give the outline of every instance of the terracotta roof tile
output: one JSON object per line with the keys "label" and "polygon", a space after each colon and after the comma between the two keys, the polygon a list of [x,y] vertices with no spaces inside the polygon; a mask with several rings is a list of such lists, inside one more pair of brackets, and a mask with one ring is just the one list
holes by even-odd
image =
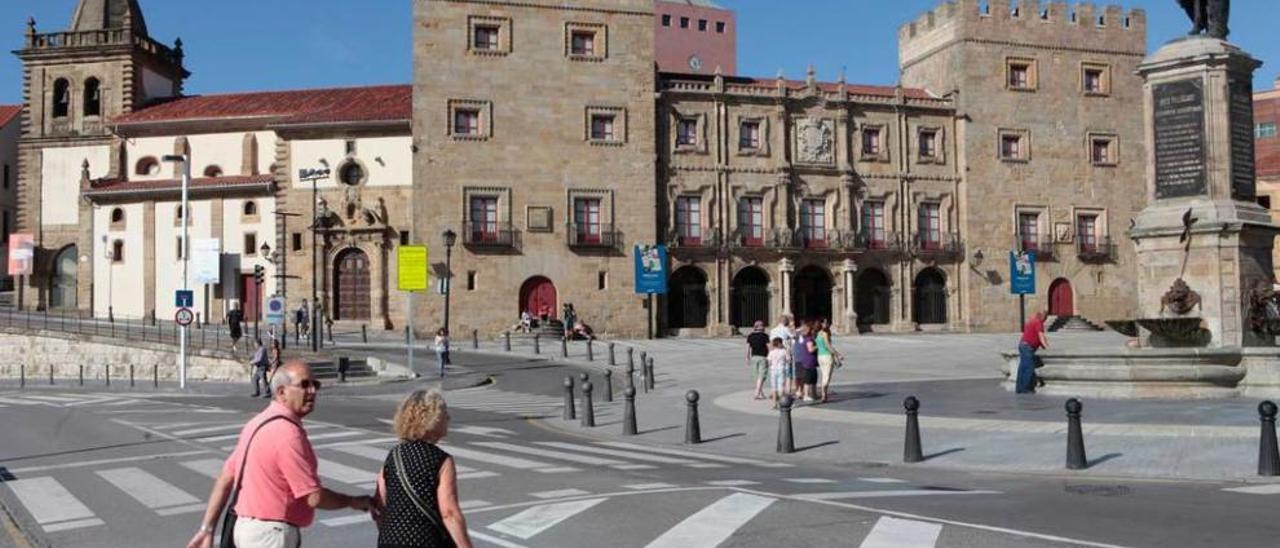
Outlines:
{"label": "terracotta roof tile", "polygon": [[[179,189],[181,184],[180,179],[171,179],[136,181],[113,179],[103,179],[101,180],[93,181],[91,191],[138,191]],[[274,175],[232,176],[191,178],[190,188],[234,186],[241,185],[257,185],[270,183],[274,181]]]}
{"label": "terracotta roof tile", "polygon": [[182,97],[153,105],[112,119],[118,124],[211,120],[254,117],[273,118],[272,123],[317,123],[391,121],[410,121],[412,112],[412,88],[409,84],[362,87],[240,93]]}
{"label": "terracotta roof tile", "polygon": [[6,126],[8,124],[20,115],[22,110],[22,105],[0,105],[0,127]]}

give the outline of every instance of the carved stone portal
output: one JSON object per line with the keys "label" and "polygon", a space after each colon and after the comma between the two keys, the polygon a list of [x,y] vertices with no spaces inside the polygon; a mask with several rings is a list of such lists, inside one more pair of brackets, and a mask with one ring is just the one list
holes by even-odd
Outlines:
{"label": "carved stone portal", "polygon": [[798,161],[811,164],[834,164],[834,152],[835,148],[834,139],[835,133],[833,120],[823,119],[804,118],[797,121],[796,128],[796,148]]}

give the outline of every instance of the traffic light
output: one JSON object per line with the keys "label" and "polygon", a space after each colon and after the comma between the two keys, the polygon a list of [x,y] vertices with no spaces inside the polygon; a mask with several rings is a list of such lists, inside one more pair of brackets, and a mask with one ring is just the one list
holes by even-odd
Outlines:
{"label": "traffic light", "polygon": [[256,284],[260,286],[264,284],[265,278],[265,268],[261,265],[255,265],[254,270],[254,277]]}

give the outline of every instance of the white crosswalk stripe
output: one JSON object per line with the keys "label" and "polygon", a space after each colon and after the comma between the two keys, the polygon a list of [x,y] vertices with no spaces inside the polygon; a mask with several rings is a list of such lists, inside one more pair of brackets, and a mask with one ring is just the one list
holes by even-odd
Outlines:
{"label": "white crosswalk stripe", "polygon": [[14,480],[5,482],[44,531],[53,532],[94,526],[105,525],[101,519],[96,518],[95,514],[56,480],[50,476],[26,479]]}
{"label": "white crosswalk stripe", "polygon": [[[479,387],[449,391],[449,406],[471,410],[530,417],[538,417],[560,414],[563,407],[563,397],[558,397],[505,391],[488,387]],[[604,395],[599,388],[594,396],[593,405],[597,418],[608,417],[619,412],[621,403],[617,397],[614,402],[604,402]],[[582,405],[580,396],[575,399],[575,406]]]}
{"label": "white crosswalk stripe", "polygon": [[639,445],[623,442],[598,442],[599,445],[619,448],[631,451],[644,451],[661,454],[680,456],[731,464],[748,465],[767,468],[778,468],[793,467],[790,464],[764,461],[757,459],[730,457],[682,450]]}
{"label": "white crosswalk stripe", "polygon": [[456,445],[449,445],[443,448],[456,458],[499,465],[522,470],[529,470],[541,473],[558,473],[578,471],[578,469],[570,467],[561,467],[539,461],[481,451],[468,448],[463,448]]}
{"label": "white crosswalk stripe", "polygon": [[632,464],[618,460],[574,454],[561,451],[557,451],[513,444],[502,442],[476,442],[471,445],[503,450],[577,463],[596,466],[606,466],[617,469],[626,470],[653,469],[655,466]]}
{"label": "white crosswalk stripe", "polygon": [[161,516],[202,511],[206,508],[200,500],[163,480],[139,468],[129,467],[97,471],[98,475],[148,508],[154,510]]}
{"label": "white crosswalk stripe", "polygon": [[1242,487],[1228,488],[1223,489],[1222,491],[1246,494],[1261,495],[1273,495],[1280,494],[1280,484],[1266,484],[1264,485],[1259,485]]}
{"label": "white crosswalk stripe", "polygon": [[693,468],[700,468],[723,467],[723,465],[712,463],[702,463],[688,459],[648,454],[632,450],[625,451],[565,442],[536,442],[541,445],[578,451],[626,458],[646,462],[675,465],[681,465]]}
{"label": "white crosswalk stripe", "polygon": [[487,528],[510,536],[526,540],[558,524],[607,500],[603,498],[589,499],[534,506],[488,526]]}
{"label": "white crosswalk stripe", "polygon": [[199,459],[201,460],[187,461],[179,464],[184,467],[213,479],[220,477],[224,461],[219,459]]}
{"label": "white crosswalk stripe", "polygon": [[866,536],[859,548],[934,548],[942,529],[940,524],[895,518],[886,516],[879,519],[870,533]]}
{"label": "white crosswalk stripe", "polygon": [[734,493],[723,498],[691,515],[647,545],[646,548],[684,548],[690,546],[716,546],[728,539],[737,530],[774,503],[776,499],[744,493]]}
{"label": "white crosswalk stripe", "polygon": [[354,486],[372,489],[376,483],[377,473],[364,470],[326,459],[318,459],[318,474],[325,478]]}

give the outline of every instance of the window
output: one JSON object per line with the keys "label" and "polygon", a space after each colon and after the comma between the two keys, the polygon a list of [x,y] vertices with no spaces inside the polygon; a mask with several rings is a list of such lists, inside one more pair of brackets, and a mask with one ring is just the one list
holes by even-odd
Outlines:
{"label": "window", "polygon": [[258,215],[258,209],[255,201],[249,200],[251,201],[246,201],[243,205],[243,215],[246,217],[254,217]]}
{"label": "window", "polygon": [[1095,68],[1085,68],[1083,76],[1083,91],[1092,94],[1100,94],[1104,92],[1103,85],[1103,70]]}
{"label": "window", "polygon": [[761,148],[761,123],[757,120],[750,120],[741,122],[740,131],[739,148],[746,150],[757,150]]}
{"label": "window", "polygon": [[357,154],[357,145],[355,140],[345,140],[345,152],[347,156],[351,156]]}
{"label": "window", "polygon": [[1260,139],[1274,138],[1277,134],[1277,122],[1263,122],[1257,124],[1255,128],[1255,138]]}
{"label": "window", "polygon": [[303,252],[303,237],[302,233],[296,232],[291,234],[291,250],[294,252]]}
{"label": "window", "polygon": [[608,54],[608,34],[606,25],[596,23],[568,22],[565,27],[565,54],[571,59],[596,61],[604,59]]}
{"label": "window", "polygon": [[480,113],[479,109],[463,108],[455,110],[453,120],[453,134],[457,136],[481,136],[480,127]]}
{"label": "window", "polygon": [[185,216],[185,211],[183,206],[180,204],[175,206],[174,219],[174,225],[180,225],[183,223]]}
{"label": "window", "polygon": [[917,223],[919,242],[921,249],[930,250],[936,250],[940,248],[941,242],[940,204],[934,203],[923,203],[919,205]]}
{"label": "window", "polygon": [[67,117],[69,113],[70,99],[70,84],[68,80],[64,79],[59,79],[54,82],[52,102],[52,114],[55,119]]}
{"label": "window", "polygon": [[887,247],[886,239],[885,208],[885,203],[881,201],[867,201],[863,204],[861,225],[865,240],[869,249],[883,249]]}
{"label": "window", "polygon": [[677,198],[675,222],[676,231],[680,244],[687,245],[699,245],[701,241],[701,202],[699,196],[682,196]]}
{"label": "window", "polygon": [[406,246],[410,244],[410,240],[409,231],[403,230],[399,232],[399,240],[401,246]]}
{"label": "window", "polygon": [[501,56],[511,52],[511,20],[505,17],[483,16],[476,15],[468,17],[468,26],[465,37],[469,52],[473,54],[485,56]]}
{"label": "window", "polygon": [[153,176],[160,174],[160,165],[157,159],[151,156],[147,156],[139,160],[135,167],[135,175]]}
{"label": "window", "polygon": [[362,165],[354,161],[348,161],[339,169],[339,178],[342,183],[349,186],[357,186],[363,183],[366,178],[366,173]]}
{"label": "window", "polygon": [[608,273],[602,271],[597,273],[597,290],[603,291],[608,289]]}
{"label": "window", "polygon": [[110,217],[110,221],[112,228],[116,228],[119,226],[124,225],[126,217],[123,208],[114,208],[111,212]]}
{"label": "window", "polygon": [[882,149],[881,128],[877,127],[865,127],[862,133],[862,154],[866,156],[880,156]]}
{"label": "window", "polygon": [[1008,59],[1006,69],[1006,79],[1008,88],[1014,90],[1035,90],[1036,84],[1035,61],[1030,59]]}
{"label": "window", "polygon": [[185,246],[183,244],[183,240],[181,236],[175,237],[175,258],[181,261],[184,257]]}
{"label": "window", "polygon": [[681,17],[680,20],[680,28],[685,29],[689,28],[690,22],[690,18],[688,17]]}
{"label": "window", "polygon": [[483,51],[498,51],[500,46],[499,38],[501,26],[496,25],[482,24],[474,26],[473,31],[473,39],[472,46],[474,50]]}
{"label": "window", "polygon": [[672,19],[670,14],[663,14],[661,18],[662,26],[667,27],[671,26]]}
{"label": "window", "polygon": [[210,165],[205,168],[203,173],[205,178],[215,178],[223,176],[223,170],[219,166],[215,165]]}
{"label": "window", "polygon": [[759,197],[744,197],[739,202],[739,225],[744,246],[759,246],[763,244],[763,199]]}
{"label": "window", "polygon": [[581,243],[594,244],[601,243],[602,231],[600,211],[601,200],[597,198],[575,198],[574,203],[574,222],[576,231],[577,241]]}
{"label": "window", "polygon": [[86,117],[93,116],[100,116],[101,112],[101,100],[100,83],[98,79],[90,77],[85,81],[84,90],[84,114]]}
{"label": "window", "polygon": [[470,198],[469,215],[469,227],[472,242],[496,242],[499,236],[498,229],[498,198],[491,196],[474,196]]}
{"label": "window", "polygon": [[716,33],[722,34],[726,32],[726,23],[722,21],[718,21],[720,22],[716,22]]}
{"label": "window", "polygon": [[1021,250],[1026,251],[1036,251],[1039,247],[1039,213],[1018,213],[1018,236]]}
{"label": "window", "polygon": [[595,40],[595,33],[593,32],[580,30],[571,32],[570,47],[570,52],[572,55],[585,56],[592,56],[596,55]]}
{"label": "window", "polygon": [[937,144],[938,131],[930,129],[928,130],[920,130],[918,140],[919,155],[921,159],[935,159],[938,157]]}
{"label": "window", "polygon": [[676,145],[680,146],[696,146],[698,143],[698,120],[695,118],[680,118],[677,123]]}
{"label": "window", "polygon": [[708,27],[708,21],[705,19],[698,19],[698,30],[703,32],[707,31]]}
{"label": "window", "polygon": [[1027,159],[1025,145],[1023,136],[1019,134],[1006,133],[1001,135],[1000,140],[1000,159],[1008,161],[1024,161]]}
{"label": "window", "polygon": [[1272,201],[1271,200],[1271,196],[1267,195],[1259,195],[1256,199],[1259,206],[1263,207],[1265,209],[1270,210]]}
{"label": "window", "polygon": [[1090,253],[1097,251],[1099,239],[1097,231],[1098,225],[1098,215],[1088,214],[1086,215],[1081,215],[1077,217],[1077,238],[1079,246],[1081,252]]}
{"label": "window", "polygon": [[467,272],[466,279],[466,291],[474,291],[477,286],[477,272],[472,270]]}
{"label": "window", "polygon": [[804,239],[805,247],[826,247],[825,201],[818,199],[807,199],[802,202],[800,214],[801,233]]}
{"label": "window", "polygon": [[243,255],[251,257],[257,255],[257,242],[255,233],[246,233],[243,237]]}
{"label": "window", "polygon": [[593,114],[591,118],[590,139],[597,141],[616,141],[615,128],[615,116],[610,114]]}
{"label": "window", "polygon": [[112,242],[110,259],[114,263],[124,263],[124,244],[123,240],[117,239]]}
{"label": "window", "polygon": [[1115,138],[1110,136],[1091,136],[1089,148],[1090,162],[1094,165],[1116,165],[1118,158],[1116,153]]}

